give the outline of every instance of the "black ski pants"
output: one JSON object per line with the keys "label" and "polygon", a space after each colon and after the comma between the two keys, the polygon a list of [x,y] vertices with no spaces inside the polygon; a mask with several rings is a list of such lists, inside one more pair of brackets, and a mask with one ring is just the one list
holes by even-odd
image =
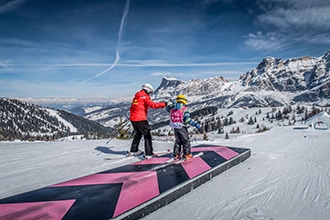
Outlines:
{"label": "black ski pants", "polygon": [[131,123],[134,129],[135,134],[132,142],[130,152],[137,152],[139,147],[140,141],[143,135],[144,139],[145,155],[153,155],[152,138],[150,128],[148,121],[144,120],[146,121],[140,121],[134,122],[136,121],[131,121]]}
{"label": "black ski pants", "polygon": [[183,127],[179,129],[175,128],[174,127],[175,142],[173,150],[173,155],[175,156],[181,153],[186,156],[187,154],[188,156],[191,152],[191,148],[189,136],[188,129],[187,127]]}

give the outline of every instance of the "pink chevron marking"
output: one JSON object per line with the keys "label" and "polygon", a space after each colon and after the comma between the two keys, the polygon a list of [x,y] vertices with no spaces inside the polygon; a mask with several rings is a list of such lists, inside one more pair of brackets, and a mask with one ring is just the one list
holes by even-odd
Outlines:
{"label": "pink chevron marking", "polygon": [[200,157],[196,157],[182,163],[181,163],[186,172],[190,179],[212,168]]}
{"label": "pink chevron marking", "polygon": [[0,207],[1,212],[0,213],[0,219],[12,220],[35,219],[40,219],[55,220],[62,219],[66,213],[68,211],[75,201],[76,200],[64,200],[62,201],[58,201],[36,202],[18,203],[10,204],[1,204]]}
{"label": "pink chevron marking", "polygon": [[134,165],[138,165],[153,164],[160,164],[165,163],[168,159],[169,161],[169,157],[161,157],[159,158],[153,158],[146,160],[144,160],[134,163]]}
{"label": "pink chevron marking", "polygon": [[52,187],[78,186],[84,185],[105,184],[123,183],[121,192],[118,199],[116,207],[113,218],[145,202],[159,195],[158,180],[156,171],[146,171],[144,172],[132,172],[118,173],[100,174],[96,174],[80,178],[66,182],[54,185]]}
{"label": "pink chevron marking", "polygon": [[158,184],[157,172],[143,172],[137,175],[134,175],[133,179],[124,183],[120,194],[114,215],[115,217],[141,204],[159,195],[160,194]]}
{"label": "pink chevron marking", "polygon": [[227,147],[223,146],[212,146],[210,147],[197,147],[191,148],[191,151],[194,152],[209,151],[213,151],[215,152],[227,160],[228,160],[240,154],[232,150]]}

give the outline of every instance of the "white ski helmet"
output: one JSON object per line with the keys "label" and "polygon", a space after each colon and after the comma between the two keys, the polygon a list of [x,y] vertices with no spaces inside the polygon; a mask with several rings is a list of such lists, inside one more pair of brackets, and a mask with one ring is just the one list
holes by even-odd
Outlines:
{"label": "white ski helmet", "polygon": [[153,93],[154,91],[153,87],[151,86],[153,85],[151,85],[147,83],[143,85],[142,88],[143,89],[149,94]]}

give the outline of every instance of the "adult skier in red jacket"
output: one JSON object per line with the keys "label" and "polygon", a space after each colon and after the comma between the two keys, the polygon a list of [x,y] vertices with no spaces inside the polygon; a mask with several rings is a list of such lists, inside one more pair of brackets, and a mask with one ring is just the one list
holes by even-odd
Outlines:
{"label": "adult skier in red jacket", "polygon": [[166,107],[167,102],[153,102],[150,97],[153,92],[153,87],[149,84],[144,84],[141,90],[136,93],[133,99],[130,109],[130,120],[135,132],[135,134],[131,145],[130,152],[127,154],[130,155],[136,153],[140,149],[138,149],[141,138],[144,137],[145,155],[146,159],[152,157],[153,153],[152,138],[149,124],[147,118],[148,108],[153,108],[153,109]]}

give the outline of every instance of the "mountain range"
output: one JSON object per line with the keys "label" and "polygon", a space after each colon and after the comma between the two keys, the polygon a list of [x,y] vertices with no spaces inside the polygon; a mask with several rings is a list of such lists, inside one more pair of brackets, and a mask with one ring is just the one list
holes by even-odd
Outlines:
{"label": "mountain range", "polygon": [[[329,106],[330,102],[330,50],[322,56],[314,58],[309,56],[298,58],[294,58],[286,60],[270,57],[265,58],[253,69],[241,75],[237,81],[230,81],[221,76],[205,79],[192,79],[186,82],[173,78],[163,78],[153,95],[153,101],[165,101],[174,99],[180,92],[188,97],[189,105],[191,112],[205,107],[228,108],[233,108],[270,107],[283,106],[297,104],[310,104],[320,106]],[[106,126],[112,126],[119,117],[128,117],[130,102],[120,102],[105,106],[82,106],[70,110],[71,112],[92,120],[97,121]],[[164,110],[160,110],[154,111],[151,109],[150,119],[151,123],[156,123],[164,120],[168,117],[168,113]]]}
{"label": "mountain range", "polygon": [[[180,92],[188,97],[188,105],[192,116],[198,121],[209,114],[213,119],[219,109],[224,109],[261,107],[271,107],[299,105],[330,106],[330,50],[322,56],[317,58],[305,57],[285,60],[269,57],[263,59],[257,67],[243,74],[235,81],[230,81],[221,76],[205,79],[192,79],[186,82],[173,78],[164,77],[152,96],[153,101],[164,101],[173,100]],[[0,135],[0,140],[12,140],[16,139],[31,140],[54,140],[64,136],[81,134],[88,138],[102,138],[109,137],[114,128],[128,118],[130,102],[126,101],[117,101],[78,106],[65,111],[67,107],[56,105],[59,108],[43,107],[14,99],[6,98],[0,98],[0,114],[1,118]],[[168,112],[164,109],[150,109],[148,115],[153,131],[168,124]]]}

